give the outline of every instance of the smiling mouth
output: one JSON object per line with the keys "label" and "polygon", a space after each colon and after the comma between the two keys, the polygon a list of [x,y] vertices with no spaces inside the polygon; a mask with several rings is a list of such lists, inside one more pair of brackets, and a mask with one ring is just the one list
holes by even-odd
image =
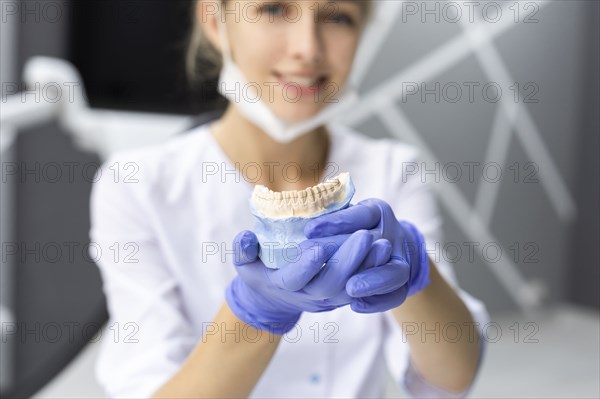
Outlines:
{"label": "smiling mouth", "polygon": [[326,75],[308,76],[302,76],[290,74],[288,75],[284,75],[277,72],[273,72],[273,74],[277,80],[281,82],[284,85],[290,85],[295,86],[301,90],[303,94],[306,93],[311,93],[322,89],[328,79]]}

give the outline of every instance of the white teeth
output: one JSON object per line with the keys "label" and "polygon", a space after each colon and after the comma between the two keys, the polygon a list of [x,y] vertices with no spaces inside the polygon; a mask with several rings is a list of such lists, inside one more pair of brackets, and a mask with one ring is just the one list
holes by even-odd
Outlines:
{"label": "white teeth", "polygon": [[318,185],[299,191],[293,191],[273,192],[266,187],[260,185],[256,186],[253,192],[251,200],[252,205],[255,210],[264,217],[275,218],[304,217],[310,217],[323,211],[332,204],[343,202],[347,198],[350,181],[349,173],[342,173],[336,177]]}

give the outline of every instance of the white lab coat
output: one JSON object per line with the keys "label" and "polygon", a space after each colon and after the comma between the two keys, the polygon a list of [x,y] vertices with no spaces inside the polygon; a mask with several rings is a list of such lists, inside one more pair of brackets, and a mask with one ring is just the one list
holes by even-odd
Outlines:
{"label": "white lab coat", "polygon": [[[242,339],[254,339],[247,330],[225,331],[211,322],[224,300],[224,289],[236,273],[231,263],[232,238],[242,229],[252,229],[254,222],[247,205],[253,185],[238,173],[209,133],[207,124],[158,146],[121,153],[106,162],[98,174],[92,196],[92,246],[103,280],[110,317],[108,324],[114,336],[104,341],[97,365],[97,378],[110,397],[148,397],[174,374],[204,334],[236,334]],[[297,327],[285,336],[266,370],[252,393],[252,397],[381,397],[386,379],[386,364],[398,384],[409,382],[407,389],[416,395],[438,395],[436,391],[408,371],[408,346],[399,326],[389,314],[357,314],[345,307],[331,312],[303,314]],[[346,127],[330,124],[331,146],[328,174],[332,176],[342,171],[350,172],[357,189],[353,202],[377,196],[391,204],[398,218],[413,222],[426,237],[428,247],[441,240],[440,221],[432,194],[417,174],[406,179],[402,172],[407,163],[417,161],[416,148],[393,140],[372,140]],[[443,275],[454,285],[477,321],[482,325],[488,320],[485,308],[480,302],[458,288],[451,269],[443,263],[438,266]],[[285,173],[290,180],[296,177],[294,165],[256,165],[236,165],[272,173]]]}

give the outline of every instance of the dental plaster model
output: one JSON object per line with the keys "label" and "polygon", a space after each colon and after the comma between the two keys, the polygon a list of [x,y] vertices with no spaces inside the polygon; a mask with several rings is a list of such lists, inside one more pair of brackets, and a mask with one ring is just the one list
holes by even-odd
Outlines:
{"label": "dental plaster model", "polygon": [[259,185],[255,187],[250,200],[251,213],[258,219],[255,228],[255,233],[260,244],[259,257],[268,268],[280,268],[299,258],[299,244],[306,239],[304,235],[304,227],[311,219],[346,208],[349,204],[355,192],[354,186],[349,173],[342,173],[337,176],[313,187],[298,191],[273,192],[266,187]]}

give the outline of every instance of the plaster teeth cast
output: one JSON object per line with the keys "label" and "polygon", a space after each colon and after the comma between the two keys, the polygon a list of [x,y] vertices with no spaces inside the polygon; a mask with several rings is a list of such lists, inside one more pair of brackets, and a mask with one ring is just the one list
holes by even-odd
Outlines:
{"label": "plaster teeth cast", "polygon": [[335,208],[338,204],[343,203],[349,194],[354,195],[351,179],[348,173],[342,173],[336,177],[318,185],[299,191],[294,191],[274,192],[263,186],[256,186],[253,192],[251,201],[254,209],[260,216],[270,218],[311,217],[321,213],[330,208]]}
{"label": "plaster teeth cast", "polygon": [[266,266],[272,268],[279,268],[289,263],[297,257],[298,244],[306,239],[304,235],[304,227],[310,219],[348,207],[355,192],[354,186],[349,173],[341,173],[341,174],[318,185],[298,191],[273,192],[266,187],[259,185],[255,187],[250,200],[251,211],[257,220],[255,228],[255,233],[261,245],[259,256]]}

